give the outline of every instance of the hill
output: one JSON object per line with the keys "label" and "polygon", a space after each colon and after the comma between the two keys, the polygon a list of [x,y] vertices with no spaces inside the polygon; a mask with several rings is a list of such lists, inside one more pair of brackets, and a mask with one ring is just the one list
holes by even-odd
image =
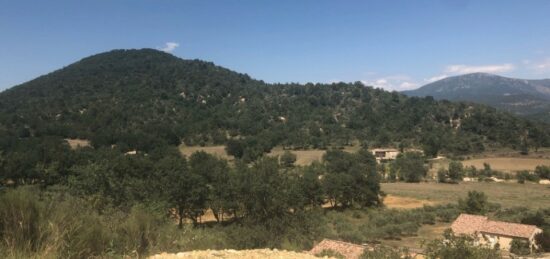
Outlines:
{"label": "hill", "polygon": [[455,101],[467,101],[489,105],[499,109],[520,115],[543,119],[550,122],[550,79],[538,80],[527,80],[510,78],[484,73],[474,73],[446,78],[421,87],[415,90],[405,91],[403,93],[410,96],[432,96],[437,99],[443,99]]}
{"label": "hill", "polygon": [[[189,146],[200,145],[229,144],[240,157],[250,161],[277,146],[296,148],[317,148],[342,147],[357,142],[371,146],[410,146],[423,147],[431,155],[439,151],[458,154],[482,151],[486,146],[507,146],[515,148],[550,145],[547,125],[528,121],[486,106],[435,100],[431,98],[406,97],[405,95],[364,86],[360,83],[306,84],[268,84],[239,73],[200,60],[184,60],[163,52],[150,49],[135,50],[115,50],[85,58],[73,64],[0,93],[0,147],[7,161],[17,161],[13,156],[25,157],[26,163],[57,161],[53,153],[49,159],[44,158],[44,151],[67,149],[64,139],[89,140],[93,149],[112,148],[122,153],[134,150],[147,153],[184,143]],[[489,77],[484,75],[471,75],[471,77]]]}

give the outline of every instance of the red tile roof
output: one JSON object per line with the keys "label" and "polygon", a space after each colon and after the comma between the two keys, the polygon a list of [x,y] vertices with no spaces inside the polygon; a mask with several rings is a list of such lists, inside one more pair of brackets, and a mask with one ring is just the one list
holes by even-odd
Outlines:
{"label": "red tile roof", "polygon": [[531,238],[535,233],[543,231],[542,230],[533,225],[520,224],[497,221],[490,221],[487,217],[467,214],[462,214],[452,223],[451,228],[455,234],[464,234],[471,235],[479,232],[484,233],[506,236],[524,238]]}

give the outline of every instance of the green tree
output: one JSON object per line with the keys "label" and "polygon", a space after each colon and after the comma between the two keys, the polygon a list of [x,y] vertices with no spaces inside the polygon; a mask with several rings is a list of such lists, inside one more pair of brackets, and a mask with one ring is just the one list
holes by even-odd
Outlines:
{"label": "green tree", "polygon": [[426,175],[428,170],[424,165],[424,159],[420,152],[404,152],[406,153],[399,154],[393,163],[393,165],[398,173],[399,179],[408,182],[420,182]]}
{"label": "green tree", "polygon": [[487,211],[489,205],[487,196],[483,192],[473,191],[469,191],[466,199],[459,198],[458,205],[461,210],[467,213],[472,214],[484,215]]}
{"label": "green tree", "polygon": [[461,181],[463,178],[464,172],[464,168],[462,163],[458,161],[451,161],[449,164],[448,174],[450,179],[454,181]]}
{"label": "green tree", "polygon": [[280,161],[283,167],[288,167],[286,168],[293,167],[297,159],[297,156],[293,153],[287,150],[280,156]]}

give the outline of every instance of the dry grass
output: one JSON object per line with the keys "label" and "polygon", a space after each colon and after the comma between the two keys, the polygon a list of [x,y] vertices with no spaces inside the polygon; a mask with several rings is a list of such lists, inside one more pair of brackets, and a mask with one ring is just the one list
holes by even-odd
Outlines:
{"label": "dry grass", "polygon": [[73,150],[78,148],[89,147],[90,145],[90,141],[85,139],[65,139],[68,143],[71,149],[73,149]]}
{"label": "dry grass", "polygon": [[465,197],[469,191],[484,191],[488,196],[490,201],[499,203],[504,207],[509,207],[522,206],[534,209],[541,208],[547,208],[550,197],[550,187],[546,185],[535,184],[531,183],[522,184],[512,183],[507,183],[465,182],[458,184],[420,183],[382,183],[382,189],[385,193],[402,197],[409,197],[441,204],[454,203],[461,197]]}
{"label": "dry grass", "polygon": [[202,151],[216,156],[227,160],[232,160],[235,158],[234,157],[227,154],[225,150],[225,146],[222,145],[218,146],[203,146],[205,147],[197,146],[190,146],[180,145],[179,149],[182,155],[184,155],[188,157],[195,152],[200,151]]}
{"label": "dry grass", "polygon": [[495,170],[507,172],[513,172],[517,171],[526,170],[532,171],[539,165],[545,165],[550,166],[550,159],[532,158],[526,158],[504,157],[498,157],[494,158],[484,158],[478,159],[466,160],[462,162],[464,166],[473,166],[477,169],[483,169],[483,164],[485,163],[490,164],[492,169]]}
{"label": "dry grass", "polygon": [[435,202],[427,200],[423,200],[409,197],[405,197],[393,195],[387,195],[384,199],[384,204],[387,208],[404,209],[409,209],[420,208],[424,206],[425,205],[433,205],[436,203]]}
{"label": "dry grass", "polygon": [[[210,154],[214,155],[227,160],[234,160],[234,157],[227,154],[225,150],[225,146],[207,146],[203,147],[199,146],[190,146],[180,145],[179,149],[182,154],[188,157],[195,152],[199,151],[203,151]],[[321,161],[323,156],[326,152],[326,150],[314,149],[309,150],[289,150],[293,153],[296,154],[297,158],[296,165],[302,166],[309,165],[315,161]],[[271,150],[272,151],[266,155],[269,156],[279,156],[283,154],[286,150],[284,150],[280,147],[276,147]],[[344,151],[352,153],[357,151],[361,148],[358,146],[350,146],[344,148]]]}
{"label": "dry grass", "polygon": [[[324,155],[326,151],[324,150],[292,150],[291,152],[296,155],[297,159],[295,163],[297,165],[302,165],[300,166],[309,165],[315,161],[321,161],[323,156]],[[270,156],[279,156],[281,155],[286,151],[281,148],[275,148],[267,155]]]}

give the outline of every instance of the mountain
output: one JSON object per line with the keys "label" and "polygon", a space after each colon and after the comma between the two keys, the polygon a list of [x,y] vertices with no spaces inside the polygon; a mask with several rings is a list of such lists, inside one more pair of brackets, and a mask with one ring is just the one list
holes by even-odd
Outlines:
{"label": "mountain", "polygon": [[485,73],[474,73],[459,76],[449,77],[423,86],[415,90],[405,91],[403,93],[410,96],[432,96],[437,99],[443,99],[455,101],[466,101],[485,104],[492,106],[501,110],[524,116],[536,117],[550,122],[550,79],[538,80],[529,80],[509,78]]}
{"label": "mountain", "polygon": [[[550,145],[549,128],[546,124],[529,121],[486,106],[435,100],[431,98],[407,97],[401,94],[367,87],[360,83],[306,84],[268,84],[250,77],[200,60],[184,60],[163,52],[150,49],[135,50],[115,50],[85,58],[73,64],[0,93],[0,162],[11,163],[0,168],[13,173],[50,165],[61,166],[60,157],[72,157],[65,139],[90,140],[93,152],[106,149],[124,153],[132,150],[150,154],[184,143],[188,145],[230,145],[234,152],[249,162],[276,146],[295,148],[321,148],[340,147],[357,142],[371,146],[399,146],[423,147],[430,156],[440,152],[459,154],[483,151],[486,147],[500,146],[519,147]],[[25,164],[28,168],[20,166],[17,161]]]}

